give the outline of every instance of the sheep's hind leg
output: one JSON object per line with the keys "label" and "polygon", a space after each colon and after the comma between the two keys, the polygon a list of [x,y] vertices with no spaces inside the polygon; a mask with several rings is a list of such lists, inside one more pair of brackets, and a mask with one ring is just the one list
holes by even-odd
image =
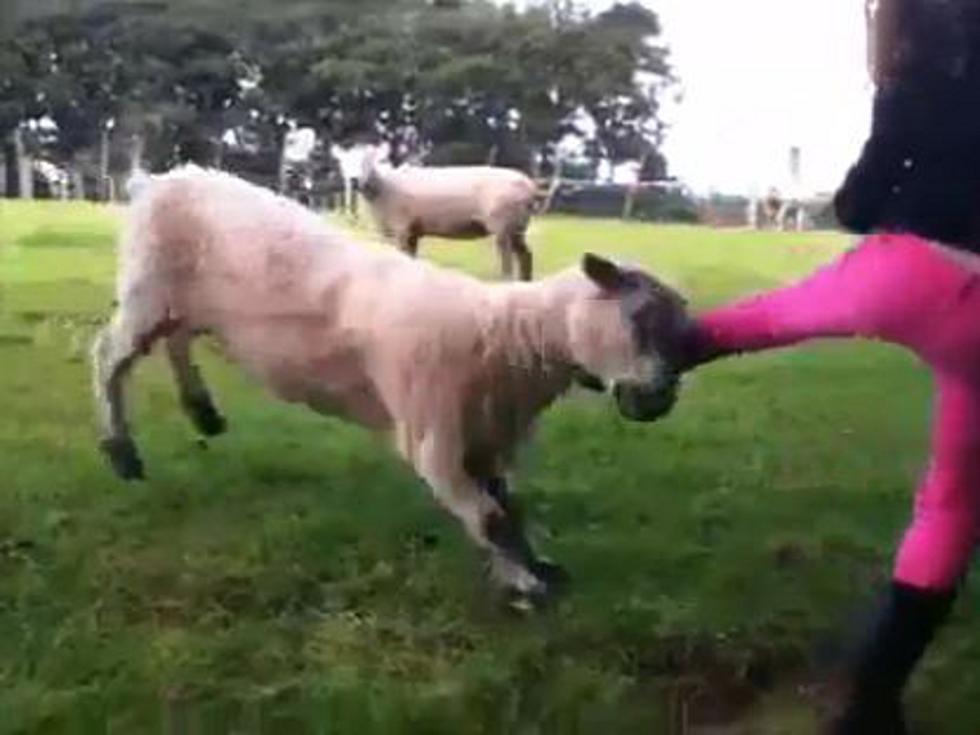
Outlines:
{"label": "sheep's hind leg", "polygon": [[502,276],[509,281],[514,279],[514,260],[517,260],[517,274],[519,279],[523,281],[531,281],[533,274],[533,257],[526,241],[524,232],[508,230],[496,236],[496,246],[500,259]]}
{"label": "sheep's hind leg", "polygon": [[98,411],[101,434],[100,448],[116,474],[124,480],[144,479],[144,467],[126,419],[125,396],[125,381],[139,357],[148,354],[154,342],[172,330],[176,325],[162,312],[130,310],[119,308],[108,326],[102,329],[94,340],[92,349],[93,389]]}
{"label": "sheep's hind leg", "polygon": [[532,280],[533,274],[533,256],[527,244],[525,232],[515,232],[511,238],[511,248],[518,261],[518,268],[519,278],[524,281],[528,281]]}
{"label": "sheep's hind leg", "polygon": [[173,371],[182,407],[193,424],[203,436],[214,436],[224,433],[227,428],[227,421],[217,408],[198,367],[192,360],[191,351],[191,334],[185,330],[180,330],[168,336],[166,340],[167,355]]}
{"label": "sheep's hind leg", "polygon": [[398,246],[401,251],[413,258],[417,257],[421,235],[417,227],[413,225],[406,230],[398,234],[397,239]]}
{"label": "sheep's hind leg", "polygon": [[507,233],[502,233],[495,236],[495,243],[500,260],[502,277],[506,280],[513,280],[514,266],[514,251],[512,247],[512,237]]}

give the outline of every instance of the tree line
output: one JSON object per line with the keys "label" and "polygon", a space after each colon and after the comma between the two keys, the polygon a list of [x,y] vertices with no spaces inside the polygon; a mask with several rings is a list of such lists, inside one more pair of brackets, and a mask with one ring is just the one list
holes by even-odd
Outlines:
{"label": "tree line", "polygon": [[657,15],[637,2],[622,2],[593,15],[572,0],[552,0],[523,8],[477,0],[6,0],[0,19],[0,134],[6,193],[24,195],[36,179],[38,160],[69,174],[74,196],[110,198],[116,177],[138,165],[155,172],[185,161],[228,168],[284,188],[291,172],[285,145],[292,131],[306,129],[315,142],[304,165],[318,178],[337,169],[330,150],[357,142],[386,142],[396,163],[407,159],[435,164],[489,162],[547,175],[557,166],[559,142],[571,135],[581,142],[580,165],[594,170],[601,162],[640,161],[645,179],[665,176],[659,104],[672,79]]}

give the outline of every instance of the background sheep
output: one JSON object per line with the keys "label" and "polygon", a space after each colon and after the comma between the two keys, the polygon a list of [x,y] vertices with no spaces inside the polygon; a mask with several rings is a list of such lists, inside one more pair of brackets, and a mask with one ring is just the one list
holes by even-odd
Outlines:
{"label": "background sheep", "polygon": [[117,473],[126,478],[141,478],[144,470],[125,418],[123,384],[135,361],[163,337],[185,409],[201,433],[218,434],[225,425],[189,352],[193,336],[206,332],[214,335],[230,356],[279,396],[390,434],[399,452],[429,485],[438,501],[460,520],[473,540],[489,552],[495,579],[521,594],[540,595],[559,574],[555,567],[536,559],[522,531],[506,480],[516,446],[541,411],[569,388],[576,376],[589,376],[588,383],[612,386],[624,414],[639,419],[653,419],[668,407],[677,378],[661,368],[660,352],[670,351],[687,323],[682,299],[640,270],[625,269],[595,256],[586,256],[582,266],[531,284],[491,284],[414,260],[393,250],[365,248],[329,227],[304,207],[225,174],[188,167],[138,184],[121,244],[117,312],[93,345],[94,385],[104,435],[102,446]]}
{"label": "background sheep", "polygon": [[530,178],[515,170],[488,166],[419,167],[405,166],[395,169],[378,166],[373,155],[366,157],[361,191],[370,205],[379,226],[386,236],[393,238],[404,252],[412,256],[417,254],[420,239],[427,234],[461,240],[492,235],[500,258],[504,278],[512,278],[516,257],[520,280],[532,280],[533,258],[526,241],[526,233],[537,195],[537,187]]}

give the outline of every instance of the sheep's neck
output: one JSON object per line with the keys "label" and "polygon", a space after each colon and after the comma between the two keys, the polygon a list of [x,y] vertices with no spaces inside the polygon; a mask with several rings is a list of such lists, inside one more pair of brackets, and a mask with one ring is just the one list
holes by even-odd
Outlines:
{"label": "sheep's neck", "polygon": [[523,378],[531,377],[528,370],[560,392],[570,385],[573,370],[569,354],[565,301],[547,287],[545,282],[532,285],[511,287],[502,302],[502,308],[492,330],[497,333],[489,340],[492,349],[501,352],[507,364],[523,371]]}

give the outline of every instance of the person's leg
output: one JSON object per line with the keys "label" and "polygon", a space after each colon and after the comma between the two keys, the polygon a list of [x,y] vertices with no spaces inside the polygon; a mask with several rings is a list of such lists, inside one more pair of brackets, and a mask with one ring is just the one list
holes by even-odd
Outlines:
{"label": "person's leg", "polygon": [[850,692],[842,712],[831,728],[832,735],[866,735],[873,732],[882,735],[904,735],[906,731],[901,700],[905,684],[937,631],[946,620],[956,596],[956,589],[940,590],[920,588],[893,579],[852,664]]}
{"label": "person's leg", "polygon": [[933,589],[951,589],[965,570],[980,534],[980,379],[975,384],[961,378],[941,375],[938,379],[938,404],[933,433],[931,464],[917,496],[913,521],[906,532],[896,560],[894,574],[897,580],[915,587]]}
{"label": "person's leg", "polygon": [[892,585],[854,664],[852,690],[845,711],[833,730],[838,735],[874,732],[903,733],[901,698],[906,682],[937,631],[946,620],[980,534],[980,385],[941,375],[938,387],[938,404],[933,435],[932,462],[917,496],[913,521],[906,532],[896,560]]}
{"label": "person's leg", "polygon": [[896,291],[894,284],[888,282],[895,260],[904,256],[901,248],[893,251],[869,238],[860,245],[796,283],[713,309],[701,314],[694,321],[680,367],[685,370],[724,356],[781,347],[820,337],[872,336],[877,315]]}

